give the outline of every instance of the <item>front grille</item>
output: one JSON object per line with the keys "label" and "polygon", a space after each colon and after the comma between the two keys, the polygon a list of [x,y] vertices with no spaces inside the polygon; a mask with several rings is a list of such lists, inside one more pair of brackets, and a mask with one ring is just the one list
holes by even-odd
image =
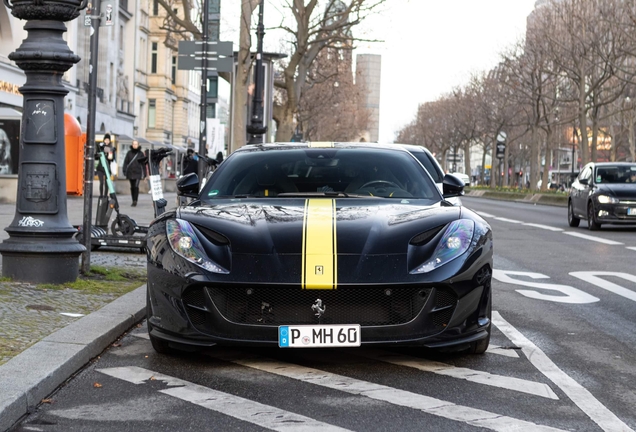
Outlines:
{"label": "front grille", "polygon": [[[369,287],[357,288],[340,287],[335,290],[304,290],[294,287],[207,287],[207,291],[215,306],[228,321],[241,324],[270,325],[335,324],[359,324],[363,326],[376,326],[404,324],[414,319],[422,310],[431,291],[431,288],[411,287]],[[319,321],[311,307],[320,298],[326,308],[323,316]]]}

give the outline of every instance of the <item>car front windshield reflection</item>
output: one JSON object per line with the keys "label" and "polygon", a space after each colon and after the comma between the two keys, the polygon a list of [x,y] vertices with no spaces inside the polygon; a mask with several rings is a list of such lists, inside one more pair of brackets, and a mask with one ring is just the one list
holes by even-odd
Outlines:
{"label": "car front windshield reflection", "polygon": [[440,201],[441,197],[434,183],[418,163],[407,152],[389,151],[378,149],[342,148],[316,149],[299,148],[275,150],[238,152],[228,158],[206,185],[202,194],[203,199],[263,197],[287,197],[318,196],[351,198],[360,197],[378,197],[392,199],[404,199],[413,198]]}

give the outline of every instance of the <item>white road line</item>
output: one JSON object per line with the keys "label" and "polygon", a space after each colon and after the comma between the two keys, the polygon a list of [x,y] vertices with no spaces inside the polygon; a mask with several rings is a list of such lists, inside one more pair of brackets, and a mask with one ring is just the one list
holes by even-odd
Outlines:
{"label": "white road line", "polygon": [[529,223],[523,223],[524,226],[528,226],[538,228],[555,232],[560,232],[564,231],[563,229],[555,227],[545,225],[541,224]]}
{"label": "white road line", "polygon": [[617,272],[589,271],[584,271],[580,272],[571,272],[570,275],[582,280],[588,282],[601,288],[633,301],[636,301],[636,292],[630,290],[612,282],[603,279],[597,276],[610,276],[617,277],[636,283],[636,276],[627,273]]}
{"label": "white road line", "polygon": [[368,350],[356,354],[372,359],[400,366],[408,367],[423,371],[465,380],[477,383],[547,398],[556,400],[560,399],[547,384],[505,376],[491,374],[487,372],[452,366],[444,363],[377,350]]}
{"label": "white road line", "polygon": [[484,212],[479,211],[475,211],[475,213],[476,213],[482,217],[487,218],[494,218],[495,216],[491,214]]}
{"label": "white road line", "polygon": [[610,411],[601,403],[586,389],[556,366],[554,362],[548,358],[546,354],[535,345],[515,328],[502,318],[498,312],[493,311],[492,320],[494,325],[517,346],[521,347],[525,355],[534,366],[557,386],[591,419],[605,431],[634,432],[631,428]]}
{"label": "white road line", "polygon": [[501,221],[516,224],[521,224],[524,222],[517,220],[500,217],[495,217],[495,219]]}
{"label": "white road line", "polygon": [[624,243],[619,242],[602,238],[594,236],[584,234],[576,232],[566,231],[562,232],[564,234],[580,238],[597,242],[609,245],[623,245]]}
{"label": "white road line", "polygon": [[244,353],[237,356],[227,356],[219,355],[214,357],[266,372],[312,384],[396,405],[419,410],[425,413],[501,432],[528,430],[537,431],[558,431],[559,429],[552,428],[486,411],[456,404],[446,401],[382,385],[334,374],[319,370],[265,358],[247,358]]}
{"label": "white road line", "polygon": [[516,358],[520,358],[517,352],[517,350],[504,348],[499,346],[490,344],[487,350],[488,353],[500,355],[508,357]]}
{"label": "white road line", "polygon": [[98,369],[98,372],[135,384],[143,384],[152,379],[165,382],[168,386],[173,387],[159,392],[194,404],[256,425],[260,427],[282,432],[309,431],[325,431],[344,432],[348,430],[280,409],[212,389],[173,377],[137,367],[118,367],[114,368]]}
{"label": "white road line", "polygon": [[636,251],[636,247],[627,247],[625,248],[631,250]]}

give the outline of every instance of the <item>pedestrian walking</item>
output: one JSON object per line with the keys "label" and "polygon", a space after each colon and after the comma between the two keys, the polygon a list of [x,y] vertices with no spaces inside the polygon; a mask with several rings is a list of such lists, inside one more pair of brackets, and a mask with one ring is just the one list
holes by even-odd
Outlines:
{"label": "pedestrian walking", "polygon": [[100,155],[103,153],[106,157],[106,161],[110,164],[114,159],[114,155],[111,144],[111,138],[108,133],[104,135],[103,141],[99,145],[95,154],[95,172],[98,177],[99,183],[99,189],[100,197],[104,197],[108,196],[108,192],[106,178],[106,168],[102,165]]}
{"label": "pedestrian walking", "polygon": [[185,158],[183,165],[183,176],[192,173],[197,173],[198,169],[198,159],[195,155],[194,149],[188,149]]}
{"label": "pedestrian walking", "polygon": [[139,145],[138,141],[134,140],[133,139],[131,148],[126,155],[123,164],[123,170],[124,174],[130,183],[132,202],[132,206],[136,206],[137,204],[139,193],[139,184],[141,179],[145,178],[145,166],[140,162],[144,157]]}

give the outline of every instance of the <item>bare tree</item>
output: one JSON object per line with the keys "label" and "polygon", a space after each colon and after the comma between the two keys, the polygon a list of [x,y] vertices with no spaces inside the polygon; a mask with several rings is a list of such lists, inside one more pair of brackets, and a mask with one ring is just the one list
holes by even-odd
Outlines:
{"label": "bare tree", "polygon": [[274,119],[277,124],[276,141],[289,141],[294,131],[294,124],[298,111],[303,90],[313,63],[321,51],[326,48],[338,50],[352,50],[357,39],[352,36],[352,28],[361,23],[366,17],[380,6],[386,0],[328,0],[326,8],[321,11],[318,0],[289,0],[286,6],[293,18],[293,24],[289,24],[284,20],[278,28],[286,32],[290,38],[292,51],[288,61],[284,66],[281,80],[275,80],[275,86],[281,93],[274,106]]}

